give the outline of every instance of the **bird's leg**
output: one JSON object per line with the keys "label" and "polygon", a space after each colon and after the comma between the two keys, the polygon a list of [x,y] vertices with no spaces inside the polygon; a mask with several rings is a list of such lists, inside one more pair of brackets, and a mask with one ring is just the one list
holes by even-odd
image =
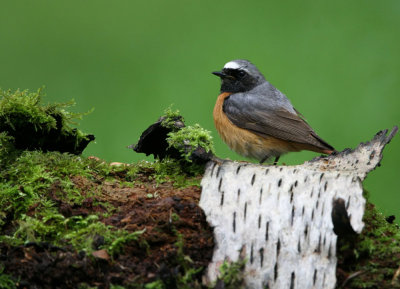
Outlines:
{"label": "bird's leg", "polygon": [[267,154],[262,160],[261,158],[260,164],[262,164],[267,160],[269,156]]}
{"label": "bird's leg", "polygon": [[278,161],[280,157],[281,156],[277,156],[275,159],[273,164],[276,166]]}

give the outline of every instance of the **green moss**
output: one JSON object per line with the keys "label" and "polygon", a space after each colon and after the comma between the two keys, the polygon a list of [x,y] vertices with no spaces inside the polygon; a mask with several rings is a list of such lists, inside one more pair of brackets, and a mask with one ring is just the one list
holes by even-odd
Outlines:
{"label": "green moss", "polygon": [[[124,230],[116,230],[111,226],[107,226],[99,221],[98,215],[90,215],[86,217],[76,216],[67,218],[51,209],[41,211],[41,214],[34,217],[23,215],[17,222],[18,228],[12,236],[5,235],[0,237],[0,241],[5,242],[11,245],[15,246],[33,242],[35,243],[48,242],[56,246],[72,245],[78,251],[84,250],[85,252],[90,253],[96,249],[106,249],[110,255],[121,253],[125,244],[134,241],[138,241],[144,230],[131,233]],[[104,238],[103,244],[98,248],[93,248],[93,241],[98,235]]]}
{"label": "green moss", "polygon": [[195,126],[190,126],[184,127],[178,131],[174,132],[169,132],[167,140],[169,145],[177,149],[185,159],[186,161],[191,162],[191,157],[195,150],[199,147],[204,148],[206,152],[213,152],[213,145],[211,133],[203,128],[198,124],[193,125]]}
{"label": "green moss", "polygon": [[19,153],[20,152],[16,150],[14,146],[14,138],[10,136],[5,132],[0,132],[0,171],[4,169],[8,162],[9,162],[17,157]]}
{"label": "green moss", "polygon": [[5,91],[0,89],[0,132],[6,132],[8,136],[13,136],[13,145],[19,149],[40,149],[44,151],[59,151],[80,154],[90,141],[94,140],[94,136],[85,134],[79,130],[70,127],[74,120],[81,118],[83,114],[71,113],[64,109],[74,104],[74,102],[45,105],[41,105],[41,88],[36,92],[22,91],[18,90],[14,91],[9,90]]}
{"label": "green moss", "polygon": [[132,186],[133,183],[155,181],[157,185],[167,182],[172,182],[175,187],[180,188],[191,186],[200,186],[200,178],[204,170],[204,166],[183,163],[174,159],[166,158],[162,160],[155,160],[154,162],[140,161],[138,163],[116,167],[104,166],[98,170],[103,170],[103,173],[108,174],[112,179],[116,175],[123,176],[123,185]]}
{"label": "green moss", "polygon": [[[48,242],[55,245],[60,245],[70,244],[77,250],[93,251],[93,240],[96,235],[103,235],[105,244],[100,247],[106,249],[111,254],[120,253],[126,243],[138,240],[142,231],[131,233],[124,230],[117,230],[100,222],[99,217],[95,215],[85,217],[79,216],[67,217],[60,213],[56,200],[74,206],[79,206],[88,198],[96,197],[100,190],[91,190],[89,185],[84,192],[73,181],[74,177],[84,178],[88,181],[111,180],[121,187],[132,182],[150,182],[154,181],[158,184],[165,182],[174,182],[175,186],[199,185],[199,177],[187,177],[177,161],[169,160],[151,162],[141,162],[137,164],[118,166],[111,166],[107,163],[100,160],[87,159],[66,153],[31,151],[21,151],[15,159],[1,159],[4,163],[4,169],[0,171],[0,230],[4,227],[12,225],[15,229],[5,234],[1,234],[0,241],[15,245],[19,245],[29,242]],[[106,203],[99,203],[104,207],[111,206]]]}
{"label": "green moss", "polygon": [[17,288],[15,283],[16,283],[11,276],[8,275],[3,273],[4,269],[0,264],[0,289],[15,289]]}
{"label": "green moss", "polygon": [[176,127],[176,122],[179,121],[184,122],[184,119],[180,114],[179,110],[173,110],[171,106],[166,109],[165,108],[164,114],[161,119],[162,119],[162,126],[172,130],[175,131],[179,130],[178,129],[177,125]]}
{"label": "green moss", "polygon": [[19,219],[30,207],[35,206],[37,211],[48,207],[48,195],[50,188],[56,184],[58,188],[57,194],[69,203],[81,203],[87,196],[81,194],[77,189],[71,180],[70,176],[90,176],[87,167],[88,161],[83,161],[80,157],[68,154],[63,154],[56,152],[43,153],[38,151],[23,151],[15,160],[6,162],[6,168],[0,171],[0,226],[5,223],[5,218]]}
{"label": "green moss", "polygon": [[[346,288],[356,289],[363,288],[378,288],[382,289],[387,288],[389,289],[400,288],[400,283],[392,284],[391,280],[399,265],[400,255],[400,229],[398,225],[388,223],[383,215],[377,211],[373,205],[368,201],[364,217],[365,226],[362,232],[355,240],[343,241],[339,242],[338,254],[339,262],[345,264],[339,265],[350,274],[357,272],[361,272],[361,274],[353,278],[347,283]],[[346,256],[346,260],[342,259]]]}
{"label": "green moss", "polygon": [[54,111],[55,107],[40,107],[42,89],[38,89],[37,92],[30,92],[27,90],[22,91],[18,90],[14,91],[8,90],[6,91],[0,90],[0,118],[3,122],[2,127],[1,125],[2,130],[7,126],[14,130],[26,123],[31,123],[36,131],[41,130],[49,131],[56,128],[57,122],[50,114],[46,113],[47,109]]}
{"label": "green moss", "polygon": [[222,288],[231,289],[237,289],[244,288],[244,268],[247,261],[245,259],[241,259],[236,262],[232,262],[230,263],[225,261],[219,268],[220,272],[220,276],[218,279],[217,284],[219,282],[224,284]]}

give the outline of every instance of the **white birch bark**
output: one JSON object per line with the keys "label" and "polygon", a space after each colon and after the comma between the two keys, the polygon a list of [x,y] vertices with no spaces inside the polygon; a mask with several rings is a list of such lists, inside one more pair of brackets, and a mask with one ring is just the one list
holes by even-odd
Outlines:
{"label": "white birch bark", "polygon": [[[208,221],[214,229],[215,245],[213,258],[207,270],[207,281],[215,281],[218,275],[219,266],[226,260],[234,262],[238,260],[241,253],[246,255],[245,278],[246,288],[292,289],[319,288],[328,289],[336,287],[336,244],[337,236],[334,231],[334,224],[331,214],[343,214],[355,232],[360,233],[364,225],[362,221],[365,204],[362,183],[368,172],[374,169],[382,159],[382,151],[397,131],[396,126],[387,137],[387,130],[379,132],[370,142],[360,144],[355,150],[346,150],[335,155],[317,158],[298,166],[268,166],[228,161],[209,163],[202,181],[202,190],[200,205],[204,211]],[[337,204],[342,204],[343,210],[334,211]]]}

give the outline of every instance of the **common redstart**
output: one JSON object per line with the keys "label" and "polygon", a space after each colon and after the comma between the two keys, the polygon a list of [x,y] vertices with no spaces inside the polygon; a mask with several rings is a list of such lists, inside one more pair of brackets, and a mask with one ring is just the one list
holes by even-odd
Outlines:
{"label": "common redstart", "polygon": [[319,137],[296,109],[292,105],[287,97],[267,81],[263,75],[253,64],[246,60],[234,60],[225,64],[222,70],[213,73],[221,78],[221,92],[217,99],[213,112],[214,122],[217,130],[224,142],[234,151],[240,155],[259,160],[261,164],[271,157],[275,157],[275,165],[281,155],[288,152],[295,152],[303,150],[308,150],[325,154],[330,154],[335,151],[333,147]]}

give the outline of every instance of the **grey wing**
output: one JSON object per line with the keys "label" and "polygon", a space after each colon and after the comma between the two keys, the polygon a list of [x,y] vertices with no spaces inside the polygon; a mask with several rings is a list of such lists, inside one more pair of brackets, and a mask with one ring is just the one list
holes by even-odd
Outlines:
{"label": "grey wing", "polygon": [[223,109],[230,121],[239,127],[250,130],[259,135],[264,136],[269,136],[288,141],[312,145],[322,149],[334,150],[333,147],[320,138],[296,110],[292,108],[295,113],[290,112],[284,108],[272,107],[268,104],[268,100],[258,96],[249,94],[234,94],[225,99]]}

